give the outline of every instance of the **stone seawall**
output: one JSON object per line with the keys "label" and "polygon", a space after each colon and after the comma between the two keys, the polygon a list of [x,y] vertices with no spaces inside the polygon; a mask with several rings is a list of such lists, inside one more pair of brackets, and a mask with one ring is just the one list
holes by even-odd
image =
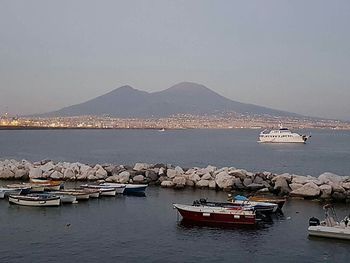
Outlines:
{"label": "stone seawall", "polygon": [[282,196],[287,196],[298,197],[308,199],[322,199],[338,201],[350,201],[350,176],[341,176],[326,172],[317,177],[297,175],[285,173],[283,174],[276,174],[269,172],[252,173],[242,169],[237,169],[233,167],[228,167],[218,168],[211,165],[205,168],[184,168],[167,164],[158,164],[136,163],[133,167],[127,165],[97,164],[93,166],[80,163],[56,162],[48,160],[33,163],[26,160],[19,161],[15,160],[2,160],[0,163],[0,180],[27,180],[31,178],[47,178],[56,180],[79,181],[84,181],[88,180],[102,182],[133,183],[144,183],[156,185],[162,186],[160,187],[181,189],[187,187],[203,188],[228,191],[235,190],[247,191],[257,193],[271,193]]}

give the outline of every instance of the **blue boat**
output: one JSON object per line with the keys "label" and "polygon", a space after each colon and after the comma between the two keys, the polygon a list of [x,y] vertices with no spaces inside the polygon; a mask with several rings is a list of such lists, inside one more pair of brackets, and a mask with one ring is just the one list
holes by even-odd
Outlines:
{"label": "blue boat", "polygon": [[250,201],[249,199],[244,196],[238,195],[237,194],[231,202],[235,204],[245,205],[249,205],[253,207],[255,211],[260,212],[269,213],[273,213],[277,211],[278,207],[278,205],[273,203],[263,202]]}
{"label": "blue boat", "polygon": [[148,185],[144,184],[127,184],[109,183],[102,183],[104,184],[100,184],[100,186],[107,187],[119,187],[124,186],[125,188],[123,194],[129,195],[134,194],[144,194],[146,189]]}

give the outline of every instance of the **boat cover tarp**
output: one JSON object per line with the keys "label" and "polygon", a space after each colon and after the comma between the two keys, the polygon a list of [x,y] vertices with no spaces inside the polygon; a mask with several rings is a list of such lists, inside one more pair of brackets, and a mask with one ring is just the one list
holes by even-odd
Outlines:
{"label": "boat cover tarp", "polygon": [[235,198],[235,200],[242,201],[248,201],[248,198],[244,196],[240,195],[236,195]]}

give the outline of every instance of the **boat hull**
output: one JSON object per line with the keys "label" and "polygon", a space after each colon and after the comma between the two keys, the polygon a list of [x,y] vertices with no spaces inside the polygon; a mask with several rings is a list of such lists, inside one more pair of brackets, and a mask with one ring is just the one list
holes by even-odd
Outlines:
{"label": "boat hull", "polygon": [[343,239],[350,240],[350,227],[337,227],[317,226],[311,226],[308,228],[308,232],[310,236],[314,236],[321,237],[330,238]]}
{"label": "boat hull", "polygon": [[77,199],[76,196],[70,195],[57,195],[59,196],[62,203],[75,203]]}
{"label": "boat hull", "polygon": [[108,188],[116,191],[116,194],[123,194],[125,187],[125,185],[121,184],[112,184],[105,183],[107,184],[93,185],[87,185],[89,184],[82,185],[80,186],[86,189],[95,189],[100,190],[102,188],[106,189]]}
{"label": "boat hull", "polygon": [[259,138],[259,143],[306,143],[306,141],[312,136],[304,135],[299,135],[301,134],[291,132],[289,129],[281,127],[279,130],[270,130],[272,131],[268,132],[265,130],[260,133]]}
{"label": "boat hull", "polygon": [[101,189],[100,191],[100,195],[103,196],[116,196],[116,190],[113,188],[109,189]]}
{"label": "boat hull", "polygon": [[18,189],[4,188],[0,188],[0,199],[2,199],[6,197],[4,196],[13,195],[17,195],[21,194],[22,190],[23,189]]}
{"label": "boat hull", "polygon": [[89,193],[90,198],[99,198],[100,194],[100,192],[93,192]]}
{"label": "boat hull", "polygon": [[283,209],[282,208],[287,200],[284,198],[271,198],[260,196],[253,196],[249,198],[249,201],[260,202],[264,202],[277,204],[279,209]]}
{"label": "boat hull", "polygon": [[9,198],[9,202],[15,204],[25,206],[36,206],[40,207],[53,206],[59,206],[60,204],[60,199],[59,197],[47,199],[48,200],[36,200],[29,198],[18,196],[14,196],[10,195]]}
{"label": "boat hull", "polygon": [[127,184],[109,183],[104,183],[100,185],[103,187],[116,187],[118,192],[118,193],[122,193],[127,195],[130,194],[140,194],[144,193],[148,185],[144,184]]}
{"label": "boat hull", "polygon": [[242,205],[248,205],[252,206],[255,211],[265,213],[273,213],[277,211],[278,207],[278,205],[273,203],[260,202],[252,201],[246,201],[236,200],[232,203]]}
{"label": "boat hull", "polygon": [[124,194],[128,195],[129,194],[137,194],[144,193],[147,187],[147,185],[128,185],[125,187]]}
{"label": "boat hull", "polygon": [[242,210],[240,211],[236,210],[224,209],[214,209],[210,207],[194,207],[182,205],[174,204],[174,206],[180,213],[184,220],[193,222],[204,223],[227,224],[249,225],[253,225],[256,223],[256,219],[255,214],[246,212]]}
{"label": "boat hull", "polygon": [[53,194],[58,195],[71,195],[76,197],[76,200],[88,200],[90,197],[89,193],[84,192],[83,190],[67,189],[65,190],[61,190],[56,192],[52,192]]}

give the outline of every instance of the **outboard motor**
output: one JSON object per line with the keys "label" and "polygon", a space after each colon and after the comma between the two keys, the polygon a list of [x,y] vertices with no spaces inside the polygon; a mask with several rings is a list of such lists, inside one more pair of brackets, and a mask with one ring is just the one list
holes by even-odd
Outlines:
{"label": "outboard motor", "polygon": [[318,218],[312,217],[309,219],[309,226],[316,226],[320,225],[320,220]]}

